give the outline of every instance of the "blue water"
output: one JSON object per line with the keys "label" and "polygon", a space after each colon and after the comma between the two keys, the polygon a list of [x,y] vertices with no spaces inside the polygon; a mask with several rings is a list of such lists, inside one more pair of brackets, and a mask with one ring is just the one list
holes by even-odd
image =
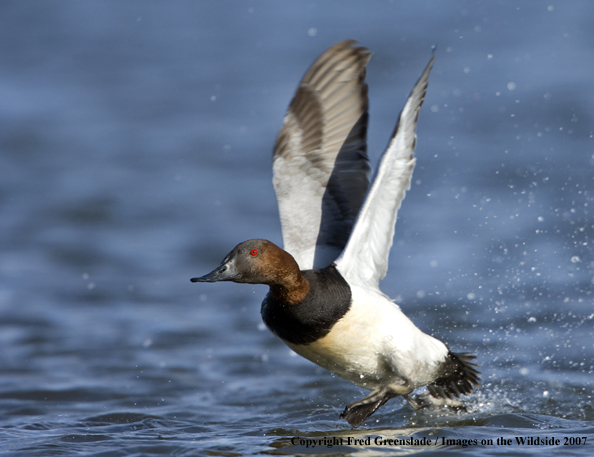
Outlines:
{"label": "blue water", "polygon": [[[468,1],[182,2],[113,1],[45,2],[3,1],[0,8],[0,455],[166,455],[375,454],[422,452],[477,455],[591,455],[594,442],[593,378],[594,366],[594,180],[594,2]],[[355,38],[375,53],[368,67],[371,106],[370,154],[375,164],[408,93],[436,47],[436,59],[418,128],[417,166],[412,187],[400,211],[389,272],[381,286],[422,329],[446,341],[453,350],[476,352],[483,375],[482,387],[469,397],[466,414],[415,412],[399,398],[389,402],[361,428],[352,432],[338,416],[345,404],[364,395],[361,390],[294,355],[264,328],[258,312],[266,287],[231,284],[191,284],[188,278],[209,272],[237,242],[256,237],[282,243],[271,177],[271,147],[296,84],[312,61],[331,44],[347,38]],[[375,438],[432,438],[431,447],[376,444]],[[343,445],[308,447],[306,439],[343,438]],[[518,438],[559,439],[559,444],[517,444]]]}

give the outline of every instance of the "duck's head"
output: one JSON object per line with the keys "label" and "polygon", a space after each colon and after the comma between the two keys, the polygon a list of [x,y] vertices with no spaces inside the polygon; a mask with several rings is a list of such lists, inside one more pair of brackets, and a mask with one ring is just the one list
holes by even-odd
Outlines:
{"label": "duck's head", "polygon": [[266,284],[272,286],[284,284],[295,280],[294,275],[301,275],[298,265],[291,255],[268,240],[260,239],[252,239],[241,243],[235,247],[213,271],[201,277],[192,278],[191,282],[207,282],[232,281],[237,283]]}

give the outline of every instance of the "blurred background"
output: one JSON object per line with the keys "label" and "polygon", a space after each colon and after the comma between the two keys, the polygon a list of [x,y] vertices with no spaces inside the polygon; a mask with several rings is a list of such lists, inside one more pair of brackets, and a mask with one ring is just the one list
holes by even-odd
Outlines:
{"label": "blurred background", "polygon": [[[43,454],[49,447],[86,452],[110,451],[115,444],[123,455],[150,451],[145,441],[167,434],[174,439],[163,450],[255,453],[269,449],[271,440],[261,436],[346,428],[337,416],[343,406],[362,392],[297,357],[265,330],[258,313],[265,286],[190,283],[188,278],[209,272],[239,241],[261,237],[282,244],[271,170],[272,145],[299,80],[316,57],[335,42],[354,38],[374,52],[367,71],[370,101],[369,155],[375,166],[410,91],[436,47],[436,59],[418,126],[417,161],[412,187],[400,210],[388,275],[381,286],[423,330],[444,339],[453,350],[477,352],[485,384],[473,402],[473,425],[549,428],[561,418],[578,421],[558,426],[566,430],[581,430],[592,421],[593,320],[594,148],[594,3],[587,1],[388,1],[68,2],[48,0],[41,2],[4,1],[0,5],[0,342],[0,400],[2,435],[14,450]],[[376,416],[383,426],[420,424],[448,431],[450,420],[425,418],[397,401]]]}

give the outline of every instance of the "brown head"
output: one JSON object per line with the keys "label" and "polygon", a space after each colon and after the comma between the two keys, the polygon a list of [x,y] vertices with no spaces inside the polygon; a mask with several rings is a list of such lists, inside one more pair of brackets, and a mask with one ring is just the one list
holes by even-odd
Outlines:
{"label": "brown head", "polygon": [[204,276],[190,279],[194,282],[207,282],[230,281],[238,283],[265,284],[270,286],[272,294],[288,304],[295,304],[301,301],[309,290],[309,284],[300,271],[298,264],[291,255],[268,240],[260,239],[252,239],[239,244],[227,255],[220,265],[211,272]]}

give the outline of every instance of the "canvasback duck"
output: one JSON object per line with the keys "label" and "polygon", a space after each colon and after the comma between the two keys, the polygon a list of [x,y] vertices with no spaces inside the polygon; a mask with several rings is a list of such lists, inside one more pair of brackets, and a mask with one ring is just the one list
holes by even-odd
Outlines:
{"label": "canvasback duck", "polygon": [[[418,329],[396,304],[380,291],[379,282],[387,273],[389,252],[393,241],[397,212],[408,189],[416,160],[413,156],[418,115],[426,93],[433,56],[409,96],[369,189],[369,167],[366,146],[368,103],[365,69],[371,53],[353,41],[344,41],[333,46],[318,58],[304,76],[289,107],[274,147],[273,164],[273,182],[280,213],[284,250],[267,240],[254,239],[238,244],[210,274],[190,280],[194,282],[228,281],[269,285],[269,291],[262,304],[261,313],[266,326],[295,352],[342,378],[371,391],[366,397],[346,406],[341,416],[356,428],[392,397],[403,396],[414,409],[437,405],[460,407],[460,395],[471,393],[480,380],[471,354],[451,352],[444,343]],[[419,396],[410,395],[424,385],[430,393]]]}

